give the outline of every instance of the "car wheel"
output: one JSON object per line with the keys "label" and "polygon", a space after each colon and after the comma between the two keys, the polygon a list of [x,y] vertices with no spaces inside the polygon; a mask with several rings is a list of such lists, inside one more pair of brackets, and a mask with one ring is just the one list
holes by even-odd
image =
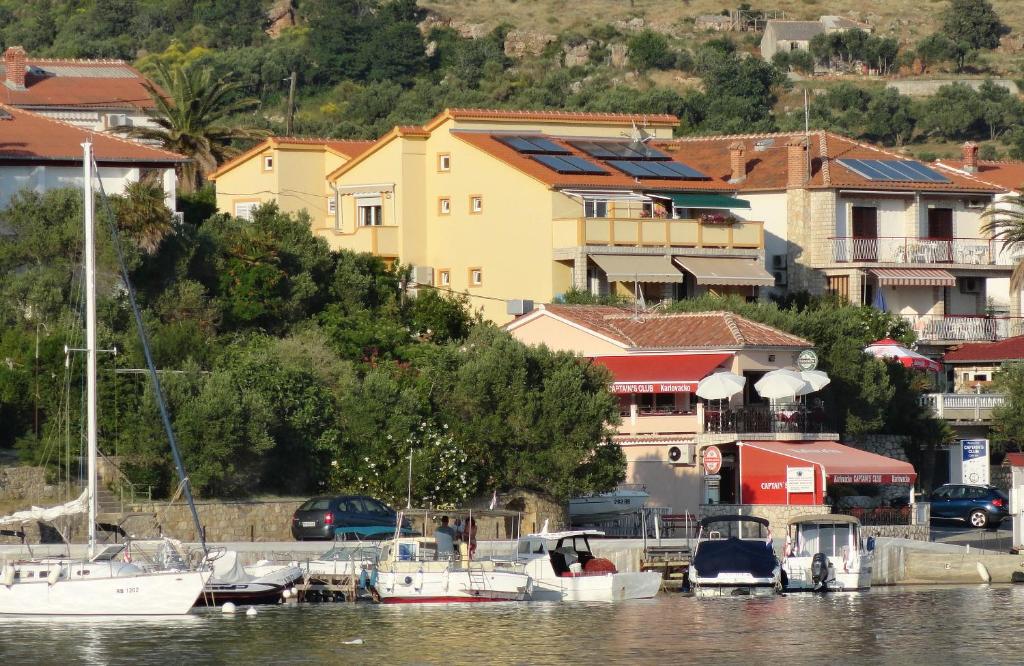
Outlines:
{"label": "car wheel", "polygon": [[979,528],[983,528],[987,526],[988,522],[988,517],[986,512],[981,510],[974,510],[969,514],[968,521],[972,527]]}

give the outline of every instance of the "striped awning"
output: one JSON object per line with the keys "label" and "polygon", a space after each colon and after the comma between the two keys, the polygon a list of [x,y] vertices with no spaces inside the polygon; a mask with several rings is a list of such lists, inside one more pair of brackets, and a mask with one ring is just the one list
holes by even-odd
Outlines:
{"label": "striped awning", "polygon": [[939,269],[912,269],[908,268],[892,269],[879,269],[870,269],[870,273],[876,277],[880,286],[931,286],[952,287],[956,285],[956,278],[947,271]]}

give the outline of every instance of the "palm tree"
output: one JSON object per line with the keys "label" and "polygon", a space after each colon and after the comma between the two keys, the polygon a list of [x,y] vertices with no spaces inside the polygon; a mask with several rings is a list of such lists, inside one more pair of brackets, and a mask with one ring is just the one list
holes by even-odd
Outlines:
{"label": "palm tree", "polygon": [[155,126],[120,128],[116,130],[131,137],[154,143],[165,149],[187,156],[192,159],[179,167],[180,190],[184,193],[192,193],[217,166],[240,152],[232,143],[238,140],[249,140],[263,138],[269,134],[266,130],[236,126],[231,121],[232,116],[249,111],[260,103],[257,99],[240,96],[241,84],[214,79],[211,69],[192,66],[169,66],[159,62],[154,64],[153,71],[155,82],[147,80],[144,85],[156,108],[147,112]]}
{"label": "palm tree", "polygon": [[1024,195],[1017,194],[998,200],[982,214],[987,220],[982,229],[984,233],[990,234],[992,239],[1001,243],[1015,263],[1010,277],[1011,306],[1019,304],[1020,293],[1024,286]]}

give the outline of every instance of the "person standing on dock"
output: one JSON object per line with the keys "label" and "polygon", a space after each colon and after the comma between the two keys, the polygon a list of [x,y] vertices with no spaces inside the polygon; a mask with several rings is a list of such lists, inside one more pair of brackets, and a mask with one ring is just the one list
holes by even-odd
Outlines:
{"label": "person standing on dock", "polygon": [[441,516],[441,525],[435,531],[434,536],[437,547],[437,553],[438,559],[450,559],[454,553],[454,545],[457,535],[456,530],[449,525],[449,520],[448,516]]}
{"label": "person standing on dock", "polygon": [[463,541],[468,544],[470,560],[475,556],[477,543],[476,539],[477,533],[477,527],[475,519],[471,517],[469,517],[466,522],[462,536]]}

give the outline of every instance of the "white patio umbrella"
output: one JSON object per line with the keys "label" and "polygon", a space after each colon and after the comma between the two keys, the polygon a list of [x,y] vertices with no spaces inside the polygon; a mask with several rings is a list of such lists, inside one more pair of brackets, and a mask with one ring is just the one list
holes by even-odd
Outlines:
{"label": "white patio umbrella", "polygon": [[754,385],[755,389],[761,397],[774,400],[801,395],[811,392],[811,385],[796,371],[785,369],[769,371]]}
{"label": "white patio umbrella", "polygon": [[728,371],[722,371],[710,375],[701,380],[698,384],[696,392],[698,396],[707,400],[725,400],[742,391],[746,382],[746,378]]}
{"label": "white patio umbrella", "polygon": [[831,382],[830,378],[825,372],[818,370],[808,370],[799,372],[802,379],[809,384],[810,388],[806,393],[812,393],[821,390]]}

